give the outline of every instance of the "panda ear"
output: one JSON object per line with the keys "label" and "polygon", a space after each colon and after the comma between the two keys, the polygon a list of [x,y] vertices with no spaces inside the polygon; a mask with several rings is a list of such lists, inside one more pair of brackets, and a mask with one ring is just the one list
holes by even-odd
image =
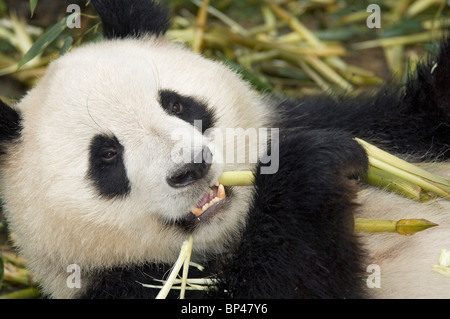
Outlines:
{"label": "panda ear", "polygon": [[20,113],[12,108],[6,104],[0,99],[0,154],[3,153],[3,148],[4,144],[14,140],[20,137],[21,131],[21,118]]}
{"label": "panda ear", "polygon": [[91,2],[98,13],[102,21],[104,37],[110,39],[132,37],[138,37],[147,34],[161,35],[165,33],[169,27],[169,18],[168,9],[153,0],[92,0]]}

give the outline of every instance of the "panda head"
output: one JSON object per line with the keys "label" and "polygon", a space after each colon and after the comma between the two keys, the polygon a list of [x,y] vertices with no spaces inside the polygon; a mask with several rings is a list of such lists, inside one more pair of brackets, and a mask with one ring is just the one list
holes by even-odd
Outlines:
{"label": "panda head", "polygon": [[[190,234],[195,237],[194,254],[198,258],[224,252],[238,239],[251,203],[252,188],[225,189],[226,197],[196,217],[190,211],[209,202],[218,193],[217,180],[224,170],[254,169],[255,164],[248,161],[241,163],[215,160],[226,151],[250,153],[257,146],[250,143],[241,148],[217,137],[230,128],[241,128],[237,132],[268,126],[270,116],[266,103],[236,74],[223,65],[206,59],[164,38],[167,18],[161,8],[149,1],[93,1],[102,18],[106,40],[73,50],[52,62],[42,80],[13,108],[1,103],[1,188],[4,207],[18,246],[29,260],[31,268],[42,278],[51,277],[51,272],[65,271],[69,264],[79,264],[83,271],[142,262],[174,262],[182,243]],[[47,283],[47,292],[54,293],[50,287],[57,284]],[[141,10],[130,10],[135,5],[145,7]]]}

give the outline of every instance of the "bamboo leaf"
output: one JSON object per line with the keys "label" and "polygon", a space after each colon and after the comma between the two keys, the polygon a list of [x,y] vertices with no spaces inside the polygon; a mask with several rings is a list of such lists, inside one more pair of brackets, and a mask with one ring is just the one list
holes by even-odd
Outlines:
{"label": "bamboo leaf", "polygon": [[30,5],[31,17],[33,17],[36,6],[37,6],[38,0],[31,0],[29,1]]}
{"label": "bamboo leaf", "polygon": [[23,57],[18,64],[18,68],[20,68],[24,65],[42,52],[67,28],[67,21],[70,20],[70,21],[78,17],[79,13],[75,12],[62,19],[43,34],[38,38],[30,49]]}
{"label": "bamboo leaf", "polygon": [[70,36],[68,36],[64,41],[64,42],[60,50],[59,55],[62,56],[68,51],[70,47],[73,43],[73,38]]}

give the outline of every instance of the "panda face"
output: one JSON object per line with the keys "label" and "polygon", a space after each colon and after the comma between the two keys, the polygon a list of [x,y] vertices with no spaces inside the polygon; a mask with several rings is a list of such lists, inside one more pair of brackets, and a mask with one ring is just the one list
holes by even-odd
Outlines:
{"label": "panda face", "polygon": [[[43,79],[17,106],[23,120],[20,143],[10,149],[2,169],[4,183],[15,186],[4,191],[5,207],[11,207],[10,221],[18,231],[27,234],[18,238],[26,256],[45,251],[63,264],[76,263],[95,268],[132,262],[153,261],[174,262],[183,241],[191,234],[195,237],[194,254],[198,258],[209,254],[222,252],[239,238],[251,200],[253,189],[244,187],[238,192],[225,188],[226,197],[197,217],[190,213],[224,192],[215,184],[224,170],[252,170],[256,164],[216,161],[217,154],[232,146],[237,153],[250,151],[257,146],[250,143],[243,149],[225,144],[219,150],[207,131],[239,127],[244,129],[265,127],[268,122],[268,106],[235,74],[222,65],[205,59],[180,46],[158,38],[147,37],[143,39],[112,40],[89,45],[69,53],[52,63]],[[177,157],[180,145],[189,150],[189,161],[180,161]],[[27,238],[28,244],[21,243],[21,238]],[[26,219],[33,214],[33,224]]]}

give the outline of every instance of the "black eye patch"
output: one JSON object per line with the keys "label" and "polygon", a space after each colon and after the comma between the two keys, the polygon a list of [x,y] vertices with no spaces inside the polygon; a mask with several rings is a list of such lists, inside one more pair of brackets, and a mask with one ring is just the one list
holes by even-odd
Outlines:
{"label": "black eye patch", "polygon": [[99,134],[92,139],[90,146],[89,166],[88,177],[93,183],[102,197],[113,198],[119,196],[123,196],[129,193],[130,189],[130,185],[123,159],[124,148],[115,136],[111,137]]}
{"label": "black eye patch", "polygon": [[175,116],[193,125],[195,120],[201,121],[201,131],[203,133],[214,125],[215,119],[214,112],[210,109],[208,109],[206,104],[193,97],[185,96],[171,90],[161,90],[159,93],[160,103],[163,109],[170,115]]}

